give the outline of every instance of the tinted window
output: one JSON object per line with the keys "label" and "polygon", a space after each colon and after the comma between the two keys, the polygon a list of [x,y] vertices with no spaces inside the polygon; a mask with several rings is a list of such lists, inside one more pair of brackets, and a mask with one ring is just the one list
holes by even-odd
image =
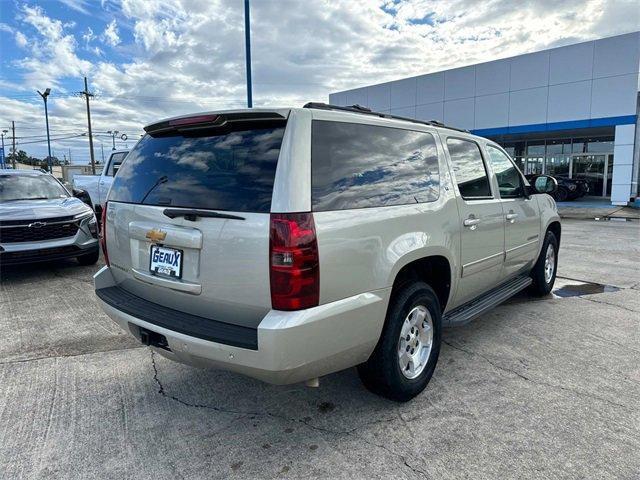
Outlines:
{"label": "tinted window", "polygon": [[489,181],[479,147],[475,142],[453,138],[447,138],[447,145],[451,158],[458,187],[463,198],[467,199],[492,197]]}
{"label": "tinted window", "polygon": [[126,152],[118,152],[120,153],[116,153],[112,154],[109,167],[107,173],[108,176],[113,176],[114,174],[114,166],[115,166],[119,167],[122,163],[127,154]]}
{"label": "tinted window", "polygon": [[128,155],[114,180],[109,199],[122,202],[235,211],[269,212],[276,167],[285,126],[266,128],[239,129],[216,135],[196,136],[177,135],[157,137],[146,135]]}
{"label": "tinted window", "polygon": [[433,201],[439,196],[439,173],[437,151],[434,137],[427,133],[386,127],[326,121],[314,121],[312,128],[312,201],[314,210],[322,211],[409,204]]}
{"label": "tinted window", "polygon": [[68,192],[63,188],[61,184],[52,177],[48,175],[11,174],[5,175],[0,175],[0,202],[37,199],[48,199],[68,197]]}
{"label": "tinted window", "polygon": [[520,174],[509,158],[503,152],[496,148],[491,146],[487,146],[487,150],[493,171],[497,179],[501,198],[515,198],[524,195],[522,181]]}

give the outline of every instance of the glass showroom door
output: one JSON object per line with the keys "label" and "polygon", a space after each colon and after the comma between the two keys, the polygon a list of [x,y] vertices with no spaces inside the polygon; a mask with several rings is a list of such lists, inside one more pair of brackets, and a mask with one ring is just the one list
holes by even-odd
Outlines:
{"label": "glass showroom door", "polygon": [[542,174],[543,172],[543,165],[544,157],[527,157],[525,160],[525,175]]}
{"label": "glass showroom door", "polygon": [[607,155],[574,155],[572,165],[573,169],[572,174],[572,178],[585,180],[589,186],[589,195],[598,196],[605,196],[605,181],[606,163]]}
{"label": "glass showroom door", "polygon": [[571,157],[568,155],[555,155],[546,157],[545,170],[545,174],[546,174],[558,177],[570,177],[570,167],[571,163],[570,161]]}

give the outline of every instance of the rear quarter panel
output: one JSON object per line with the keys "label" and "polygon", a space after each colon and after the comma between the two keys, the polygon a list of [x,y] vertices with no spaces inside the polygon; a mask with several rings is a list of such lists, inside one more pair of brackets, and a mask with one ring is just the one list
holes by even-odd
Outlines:
{"label": "rear quarter panel", "polygon": [[451,176],[437,131],[423,129],[435,136],[439,155],[440,181],[440,195],[436,201],[426,203],[335,211],[314,212],[318,240],[320,264],[320,302],[325,303],[369,291],[391,288],[398,272],[410,262],[429,256],[442,256],[448,259],[451,269],[451,287],[449,299],[453,298],[457,285],[456,280],[459,276],[460,240],[460,221]]}

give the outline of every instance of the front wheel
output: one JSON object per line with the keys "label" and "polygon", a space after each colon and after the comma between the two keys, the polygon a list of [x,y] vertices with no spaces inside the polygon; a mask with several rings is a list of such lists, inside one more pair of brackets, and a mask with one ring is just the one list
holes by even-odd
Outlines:
{"label": "front wheel", "polygon": [[550,231],[547,231],[539,257],[531,272],[531,277],[533,281],[530,289],[533,294],[539,296],[543,296],[550,293],[555,282],[556,277],[558,254],[558,243],[554,233]]}
{"label": "front wheel", "polygon": [[392,400],[404,402],[410,400],[425,389],[435,369],[439,354],[441,342],[441,313],[438,298],[430,286],[423,282],[413,282],[405,285],[395,292],[391,299],[383,332],[376,348],[368,361],[358,367],[360,377],[366,387],[373,392]]}

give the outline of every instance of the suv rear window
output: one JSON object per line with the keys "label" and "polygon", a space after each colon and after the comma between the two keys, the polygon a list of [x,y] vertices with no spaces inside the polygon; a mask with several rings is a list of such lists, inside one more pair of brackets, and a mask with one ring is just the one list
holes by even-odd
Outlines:
{"label": "suv rear window", "polygon": [[439,197],[439,174],[437,149],[434,137],[430,133],[394,128],[360,124],[314,120],[312,126],[312,203],[314,211],[325,211],[410,204],[434,201]]}
{"label": "suv rear window", "polygon": [[272,123],[262,128],[254,122],[250,128],[237,125],[220,132],[211,130],[199,135],[175,134],[158,136],[146,135],[127,156],[114,180],[108,200],[139,204],[265,213],[270,210],[275,173],[285,127],[284,122]]}

